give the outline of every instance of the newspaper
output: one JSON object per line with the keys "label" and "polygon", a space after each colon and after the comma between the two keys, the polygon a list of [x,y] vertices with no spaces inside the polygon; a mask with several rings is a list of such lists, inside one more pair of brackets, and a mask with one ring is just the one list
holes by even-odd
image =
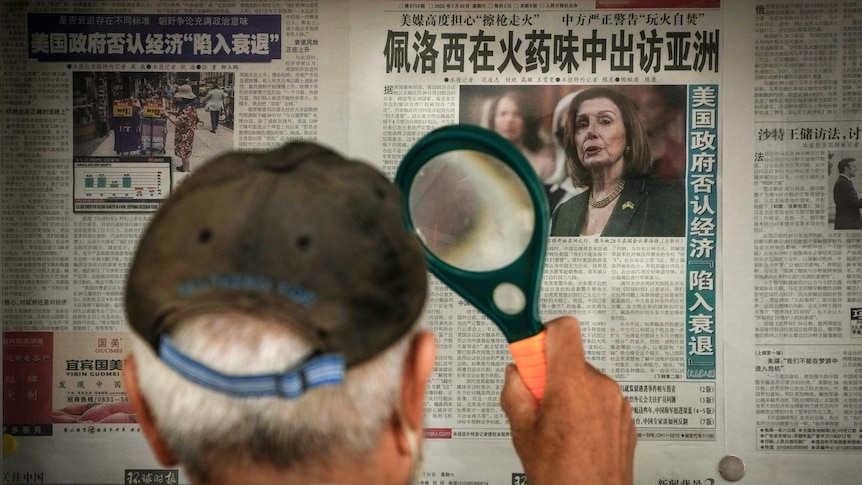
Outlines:
{"label": "newspaper", "polygon": [[[568,313],[581,320],[589,362],[615,378],[632,404],[639,437],[636,484],[701,485],[744,479],[746,483],[858,483],[862,462],[862,229],[843,229],[834,193],[846,169],[845,159],[862,159],[862,48],[858,42],[862,6],[850,1],[594,0],[574,2],[241,1],[191,5],[184,2],[12,2],[3,4],[2,182],[2,268],[4,483],[188,483],[181,469],[162,469],[151,455],[129,409],[120,376],[128,345],[121,298],[126,268],[142,227],[175,186],[214,156],[232,149],[263,150],[297,139],[312,139],[372,164],[392,178],[413,143],[440,126],[463,122],[493,128],[504,98],[514,101],[532,138],[519,144],[543,181],[552,210],[587,190],[566,174],[566,155],[559,141],[559,114],[574,94],[595,87],[608,88],[630,99],[645,130],[657,180],[682,188],[683,200],[658,212],[680,232],[549,238],[539,305],[543,321]],[[433,276],[424,322],[438,336],[439,356],[426,401],[424,484],[527,484],[498,401],[505,366],[511,359],[503,334],[487,318]],[[194,111],[191,148],[175,122],[177,93],[190,88],[200,103]],[[207,109],[207,92],[224,99],[219,109]],[[619,210],[641,203],[624,195]]]}

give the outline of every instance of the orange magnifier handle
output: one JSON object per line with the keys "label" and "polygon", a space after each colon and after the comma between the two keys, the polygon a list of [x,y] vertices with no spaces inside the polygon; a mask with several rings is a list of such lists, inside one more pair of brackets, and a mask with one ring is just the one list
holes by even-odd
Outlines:
{"label": "orange magnifier handle", "polygon": [[514,358],[515,364],[524,383],[538,401],[541,402],[543,398],[546,382],[546,366],[545,349],[546,331],[542,331],[535,335],[509,344],[509,349]]}

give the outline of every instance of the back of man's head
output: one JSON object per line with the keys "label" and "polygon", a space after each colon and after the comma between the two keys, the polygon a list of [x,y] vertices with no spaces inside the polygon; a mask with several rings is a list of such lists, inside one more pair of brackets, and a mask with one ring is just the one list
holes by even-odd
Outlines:
{"label": "back of man's head", "polygon": [[359,459],[377,444],[382,427],[399,407],[402,365],[425,299],[427,279],[421,246],[403,225],[398,190],[374,169],[311,143],[293,143],[269,152],[227,154],[203,165],[165,202],[144,233],[130,269],[126,291],[127,320],[136,334],[134,351],[137,381],[161,436],[188,471],[201,480],[221,467],[324,465],[346,456]]}
{"label": "back of man's head", "polygon": [[[161,361],[143,339],[136,338],[133,351],[136,362],[139,388],[152,412],[159,434],[189,474],[204,483],[210,483],[213,477],[232,469],[246,469],[263,466],[284,470],[294,468],[312,469],[336,465],[345,460],[357,462],[373,454],[386,421],[398,412],[402,366],[410,341],[411,332],[379,355],[347,370],[343,383],[317,387],[296,398],[274,396],[243,398],[229,395],[191,383]],[[188,357],[210,368],[229,375],[260,375],[281,373],[293,363],[305,360],[312,351],[304,339],[299,338],[280,322],[232,312],[217,314],[199,314],[177,324],[170,336],[171,342]]]}

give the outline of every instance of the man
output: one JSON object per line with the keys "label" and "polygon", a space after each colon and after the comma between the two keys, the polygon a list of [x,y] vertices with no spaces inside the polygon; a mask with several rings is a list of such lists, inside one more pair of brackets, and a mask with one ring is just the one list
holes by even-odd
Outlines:
{"label": "man", "polygon": [[219,119],[221,111],[224,107],[224,103],[225,95],[224,91],[220,89],[218,85],[213,84],[207,91],[203,100],[204,108],[210,113],[211,127],[211,133],[216,133],[218,127]]}
{"label": "man", "polygon": [[[369,165],[349,160],[315,144],[298,142],[264,153],[230,153],[207,163],[173,193],[154,217],[141,240],[129,273],[126,291],[126,312],[135,342],[124,373],[128,395],[135,406],[137,419],[157,459],[165,466],[181,465],[194,484],[254,483],[259,484],[413,484],[421,471],[421,440],[426,386],[434,365],[436,346],[431,334],[417,326],[428,288],[422,248],[402,223],[398,190]],[[564,317],[547,325],[548,377],[544,400],[538,404],[512,367],[507,370],[501,401],[511,424],[514,444],[531,484],[631,484],[635,436],[630,407],[615,383],[586,364],[577,321]]]}
{"label": "man", "polygon": [[854,158],[844,158],[838,162],[837,167],[839,174],[838,178],[833,187],[833,197],[836,208],[834,226],[835,230],[846,229],[862,229],[862,213],[859,212],[862,207],[862,199],[860,199],[855,189],[851,180],[856,174],[856,162]]}

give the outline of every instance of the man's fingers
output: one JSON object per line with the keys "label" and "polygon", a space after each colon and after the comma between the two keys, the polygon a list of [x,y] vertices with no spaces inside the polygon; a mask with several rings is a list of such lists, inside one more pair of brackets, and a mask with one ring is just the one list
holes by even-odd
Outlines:
{"label": "man's fingers", "polygon": [[582,379],[580,375],[586,365],[585,355],[579,323],[575,318],[566,316],[558,318],[547,323],[545,328],[547,332],[546,345],[547,376],[546,391],[546,396],[552,388],[561,390],[549,394],[556,394],[561,391],[565,394],[565,390],[580,384]]}
{"label": "man's fingers", "polygon": [[501,407],[509,420],[514,432],[516,427],[520,429],[531,426],[537,412],[539,405],[535,398],[526,386],[518,373],[515,365],[511,364],[505,368],[505,374],[504,385],[501,394]]}
{"label": "man's fingers", "polygon": [[561,354],[560,356],[555,355],[553,360],[558,361],[561,366],[568,366],[571,361],[585,361],[585,351],[583,345],[581,331],[578,320],[570,316],[564,316],[551,321],[546,324],[546,329],[548,333],[548,337],[546,343],[546,354]]}

